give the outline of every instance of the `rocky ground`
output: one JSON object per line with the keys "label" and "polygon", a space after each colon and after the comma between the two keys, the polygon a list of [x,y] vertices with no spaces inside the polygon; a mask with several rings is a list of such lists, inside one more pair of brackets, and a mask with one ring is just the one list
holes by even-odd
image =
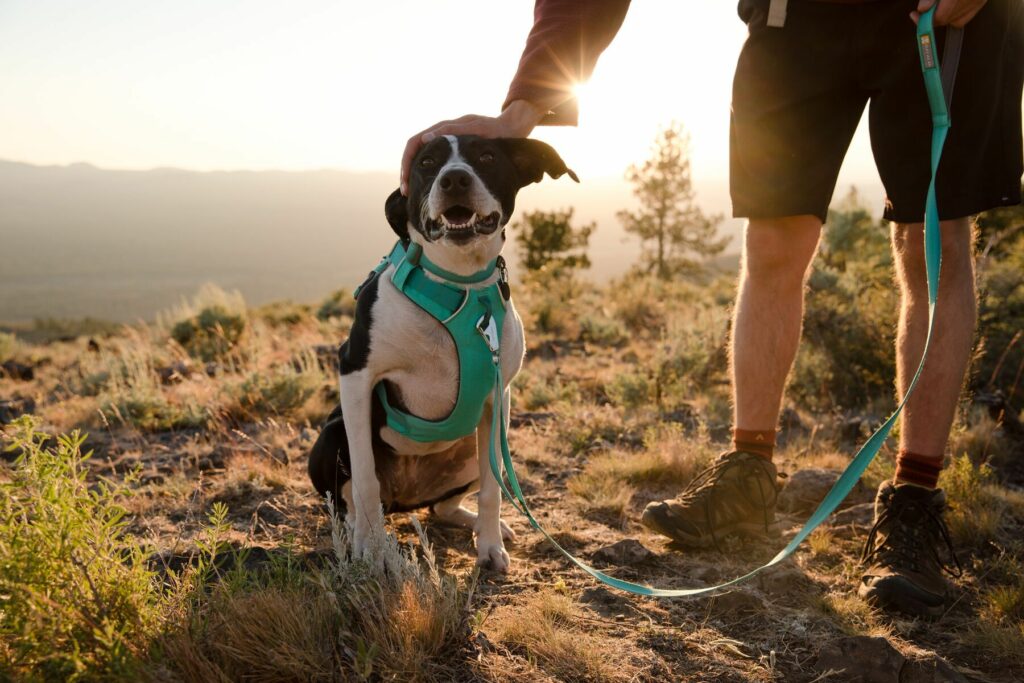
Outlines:
{"label": "rocky ground", "polygon": [[[579,681],[963,681],[1018,681],[1024,679],[1024,544],[1024,481],[1020,477],[1020,445],[984,406],[966,407],[952,455],[968,454],[943,479],[953,502],[950,519],[963,567],[954,602],[940,619],[929,621],[886,615],[867,607],[856,595],[859,553],[871,523],[873,488],[891,472],[891,452],[885,452],[838,514],[816,532],[794,558],[717,597],[667,600],[630,596],[602,586],[569,564],[506,503],[503,516],[517,533],[509,574],[475,573],[472,534],[440,523],[425,510],[417,514],[443,573],[464,586],[463,631],[431,657],[446,673],[407,672],[407,679]],[[91,476],[119,479],[136,470],[127,502],[132,533],[153,547],[152,565],[164,571],[188,565],[212,505],[227,505],[230,545],[251,548],[244,562],[254,571],[283,553],[316,567],[331,551],[331,524],[305,475],[306,455],[320,421],[334,400],[330,349],[350,322],[344,312],[326,322],[301,309],[292,316],[250,313],[245,357],[203,360],[156,328],[95,339],[85,337],[20,348],[4,365],[0,388],[0,421],[8,423],[21,413],[35,413],[49,432],[88,430]],[[510,440],[526,494],[541,523],[570,551],[613,576],[663,587],[701,587],[732,578],[771,558],[783,543],[728,540],[719,548],[697,553],[674,547],[638,525],[639,514],[648,501],[672,496],[725,445],[728,403],[720,373],[699,389],[673,386],[676,397],[667,401],[656,387],[636,388],[635,369],[660,351],[657,342],[605,333],[578,334],[571,343],[555,334],[534,334],[517,394]],[[879,411],[816,416],[793,406],[784,415],[779,464],[785,478],[779,505],[787,537],[796,531],[840,471]],[[386,678],[383,668],[359,669],[360,656],[341,654],[340,678]],[[387,522],[400,541],[420,546],[410,515],[395,514]],[[253,375],[272,374],[292,362],[294,385],[254,385]],[[997,469],[977,467],[988,458]]]}

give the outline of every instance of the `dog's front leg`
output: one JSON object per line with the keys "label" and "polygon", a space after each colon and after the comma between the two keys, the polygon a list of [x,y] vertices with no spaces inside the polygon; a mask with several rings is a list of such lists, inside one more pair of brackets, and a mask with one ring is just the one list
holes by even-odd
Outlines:
{"label": "dog's front leg", "polygon": [[371,406],[373,381],[367,370],[363,370],[343,375],[340,384],[341,403],[347,434],[350,457],[352,506],[353,548],[356,557],[363,557],[371,546],[371,541],[377,533],[383,535],[383,519],[381,510],[380,487],[375,470],[375,460],[372,448]]}
{"label": "dog's front leg", "polygon": [[[492,440],[496,436],[491,432],[493,405],[487,405],[477,430],[477,442],[480,478],[480,488],[478,496],[478,514],[476,522],[476,537],[478,556],[477,565],[490,568],[502,572],[506,572],[511,561],[503,543],[500,513],[501,493],[498,483],[491,470],[489,456]],[[507,390],[505,394],[506,415],[509,395]],[[501,462],[499,457],[498,464],[500,473]]]}

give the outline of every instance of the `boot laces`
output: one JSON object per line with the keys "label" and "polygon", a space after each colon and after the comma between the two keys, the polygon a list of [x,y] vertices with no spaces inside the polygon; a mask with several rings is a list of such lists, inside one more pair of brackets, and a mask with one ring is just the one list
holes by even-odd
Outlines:
{"label": "boot laces", "polygon": [[[742,468],[744,479],[752,476],[756,480],[762,509],[764,526],[767,533],[770,523],[767,498],[761,481],[766,478],[774,487],[773,476],[769,463],[757,457],[744,459],[733,458],[731,453],[722,457],[700,472],[677,498],[681,504],[694,503],[702,505],[709,530],[716,550],[722,551],[715,530],[713,515],[714,503],[719,492],[719,483],[727,471],[734,468]],[[759,473],[750,471],[752,467],[761,469],[764,476],[759,476]]]}
{"label": "boot laces", "polygon": [[[956,554],[949,530],[940,510],[924,501],[890,501],[886,505],[869,532],[861,557],[862,564],[869,565],[874,561],[887,566],[916,572],[920,571],[922,557],[930,557],[941,570],[955,577],[962,576],[962,567]],[[944,546],[945,554],[940,554],[940,546]],[[879,531],[886,534],[879,539]]]}

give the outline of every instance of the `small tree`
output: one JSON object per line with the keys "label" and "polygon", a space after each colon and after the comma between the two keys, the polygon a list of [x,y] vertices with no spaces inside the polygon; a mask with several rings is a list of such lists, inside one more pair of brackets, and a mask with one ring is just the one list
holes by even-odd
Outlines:
{"label": "small tree", "polygon": [[577,227],[571,226],[574,209],[570,208],[559,211],[535,211],[525,213],[521,221],[516,224],[515,228],[521,265],[528,270],[535,271],[547,270],[557,272],[569,269],[589,268],[591,264],[586,252],[589,244],[589,238],[596,227],[595,223]]}
{"label": "small tree", "polygon": [[641,165],[630,165],[625,177],[634,187],[633,192],[641,204],[637,212],[622,210],[617,214],[626,231],[638,235],[644,249],[642,265],[649,272],[653,272],[662,280],[678,274],[697,275],[704,271],[703,262],[723,251],[730,238],[716,238],[717,227],[723,219],[720,214],[705,216],[696,204],[690,171],[689,138],[679,122],[673,122],[658,134],[650,158]]}

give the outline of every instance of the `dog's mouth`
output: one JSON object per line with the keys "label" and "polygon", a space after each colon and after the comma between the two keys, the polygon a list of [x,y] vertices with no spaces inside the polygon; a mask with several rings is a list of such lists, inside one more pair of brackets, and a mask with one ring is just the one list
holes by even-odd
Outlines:
{"label": "dog's mouth", "polygon": [[445,209],[437,218],[427,221],[427,231],[431,239],[437,239],[443,236],[457,242],[467,241],[475,235],[487,235],[492,233],[497,229],[500,218],[500,213],[496,211],[484,216],[470,208],[462,205],[454,205]]}

